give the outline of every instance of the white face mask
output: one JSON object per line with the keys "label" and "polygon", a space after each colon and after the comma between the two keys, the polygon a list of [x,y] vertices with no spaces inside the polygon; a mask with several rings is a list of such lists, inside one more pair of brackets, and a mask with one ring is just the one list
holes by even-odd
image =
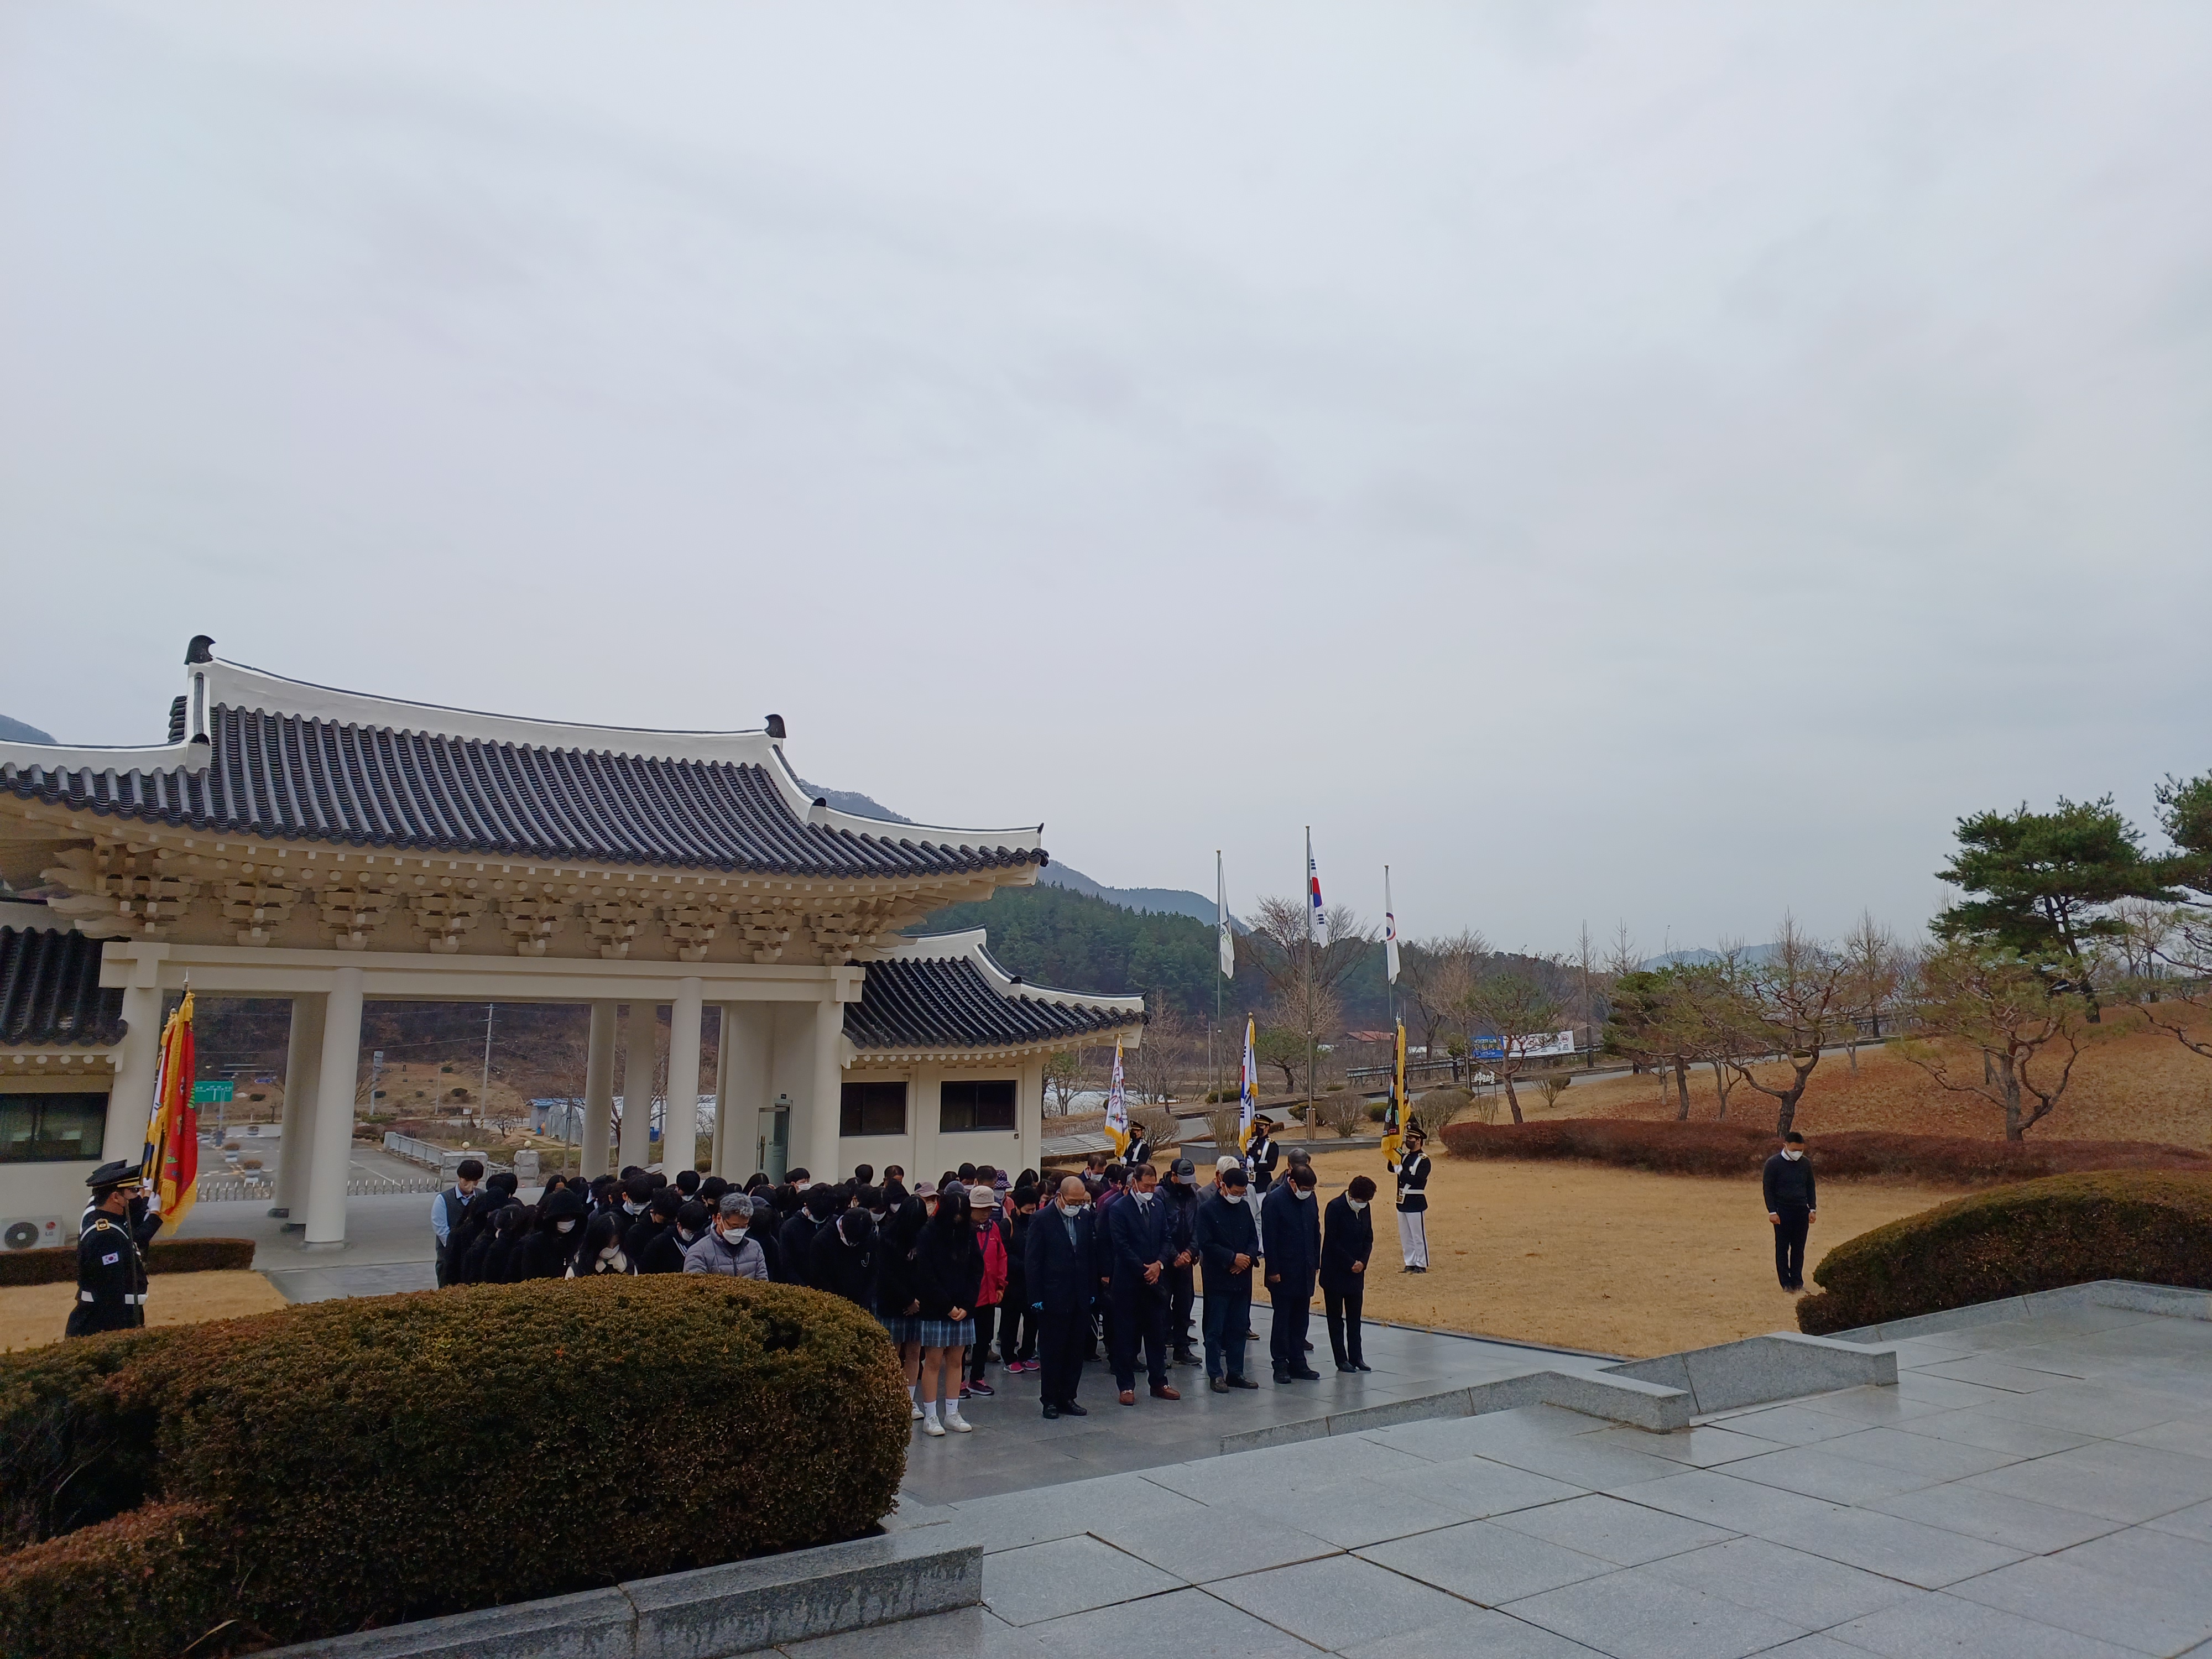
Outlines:
{"label": "white face mask", "polygon": [[1368,1201],[1348,1198],[1346,1201],[1349,1206],[1355,1213],[1364,1212],[1368,1206]]}
{"label": "white face mask", "polygon": [[627,1214],[634,1216],[642,1213],[645,1205],[631,1202],[626,1200],[622,1206]]}
{"label": "white face mask", "polygon": [[1315,1189],[1294,1186],[1293,1190],[1296,1197],[1302,1200],[1311,1200],[1315,1195]]}
{"label": "white face mask", "polygon": [[566,1234],[572,1231],[575,1224],[573,1219],[561,1219],[556,1222],[556,1231],[562,1234]]}
{"label": "white face mask", "polygon": [[1797,1161],[1804,1155],[1801,1150],[1785,1148],[1783,1152],[1784,1158],[1790,1161]]}
{"label": "white face mask", "polygon": [[1084,1206],[1080,1204],[1071,1204],[1063,1200],[1058,1206],[1063,1215],[1071,1218],[1080,1213]]}
{"label": "white face mask", "polygon": [[619,1246],[611,1246],[602,1249],[600,1255],[601,1261],[612,1261],[619,1254]]}
{"label": "white face mask", "polygon": [[689,1230],[679,1227],[677,1231],[680,1240],[688,1243],[692,1241],[696,1238],[696,1235]]}

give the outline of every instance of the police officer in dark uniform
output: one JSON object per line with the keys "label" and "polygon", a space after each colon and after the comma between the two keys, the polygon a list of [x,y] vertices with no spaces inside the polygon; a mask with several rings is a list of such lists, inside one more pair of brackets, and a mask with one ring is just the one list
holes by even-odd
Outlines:
{"label": "police officer in dark uniform", "polygon": [[138,1170],[118,1159],[99,1167],[87,1181],[93,1192],[93,1206],[79,1243],[76,1303],[67,1322],[65,1336],[75,1337],[143,1327],[148,1279],[143,1248],[160,1228],[159,1214],[147,1214],[143,1199],[136,1200],[141,1213],[135,1221],[131,1212]]}
{"label": "police officer in dark uniform", "polygon": [[1264,1194],[1273,1181],[1281,1156],[1280,1149],[1273,1139],[1272,1132],[1277,1126],[1272,1118],[1261,1114],[1254,1120],[1254,1133],[1246,1150],[1246,1165],[1255,1194]]}
{"label": "police officer in dark uniform", "polygon": [[1121,1154],[1121,1160],[1133,1174],[1139,1164],[1151,1163],[1154,1150],[1152,1144],[1141,1125],[1133,1124],[1131,1127],[1131,1140]]}
{"label": "police officer in dark uniform", "polygon": [[1193,1161],[1180,1158],[1173,1163],[1161,1192],[1169,1206],[1170,1254],[1168,1270],[1170,1290],[1169,1328],[1175,1364],[1200,1364],[1200,1356],[1191,1348],[1195,1334],[1191,1319],[1196,1299],[1196,1248],[1193,1232],[1200,1200]]}

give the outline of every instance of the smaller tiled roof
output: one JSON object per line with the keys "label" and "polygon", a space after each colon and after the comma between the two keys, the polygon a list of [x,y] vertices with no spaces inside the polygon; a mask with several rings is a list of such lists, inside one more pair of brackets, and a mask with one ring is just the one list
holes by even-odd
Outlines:
{"label": "smaller tiled roof", "polygon": [[1086,1042],[1106,1033],[1141,1026],[1146,1018],[1141,998],[1095,996],[1025,986],[988,956],[981,930],[908,940],[890,957],[868,963],[861,1000],[846,1006],[844,1033],[858,1051],[909,1051],[1013,1048]]}
{"label": "smaller tiled roof", "polygon": [[0,1047],[105,1047],[120,1042],[125,1028],[121,1015],[123,991],[100,988],[101,942],[77,933],[51,928],[0,927]]}

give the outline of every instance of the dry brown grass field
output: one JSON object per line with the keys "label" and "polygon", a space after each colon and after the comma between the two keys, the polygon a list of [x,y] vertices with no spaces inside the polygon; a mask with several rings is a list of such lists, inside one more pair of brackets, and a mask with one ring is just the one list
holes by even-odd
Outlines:
{"label": "dry brown grass field", "polygon": [[[2196,1148],[2212,1145],[2212,1061],[2191,1053],[2165,1032],[2148,1030],[2135,1010],[2108,1009],[2105,1024],[2085,1047],[2060,1106],[2028,1133],[2037,1139],[2152,1141]],[[1824,1054],[1800,1108],[1796,1126],[1807,1133],[1863,1129],[2002,1139],[2003,1124],[1998,1109],[1977,1097],[1948,1093],[1892,1048],[1861,1048],[1855,1072],[1841,1050]],[[1549,1114],[1534,1089],[1520,1090],[1524,1115],[1668,1119],[1677,1109],[1671,1077],[1662,1104],[1657,1079],[1649,1075],[1576,1081]],[[1772,1124],[1775,1103],[1740,1083],[1731,1091],[1728,1116],[1733,1121]],[[1709,1121],[1719,1114],[1711,1068],[1697,1067],[1691,1073],[1692,1117]],[[1759,1071],[1761,1081],[1786,1082],[1788,1066],[1778,1065]],[[2212,1024],[2212,1017],[2194,1013],[2198,1024]]]}
{"label": "dry brown grass field", "polygon": [[[149,1326],[178,1325],[256,1313],[286,1305],[283,1297],[264,1274],[249,1269],[156,1274],[151,1279],[147,1310]],[[0,1288],[0,1352],[33,1347],[60,1340],[77,1291],[72,1282]]]}

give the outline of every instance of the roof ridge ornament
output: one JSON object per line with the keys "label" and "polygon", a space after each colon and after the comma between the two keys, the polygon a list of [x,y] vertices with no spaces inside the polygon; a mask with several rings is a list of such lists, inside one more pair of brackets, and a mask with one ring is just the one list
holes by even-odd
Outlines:
{"label": "roof ridge ornament", "polygon": [[194,635],[189,643],[185,661],[186,665],[205,665],[215,661],[212,647],[216,641],[210,636],[203,634]]}

